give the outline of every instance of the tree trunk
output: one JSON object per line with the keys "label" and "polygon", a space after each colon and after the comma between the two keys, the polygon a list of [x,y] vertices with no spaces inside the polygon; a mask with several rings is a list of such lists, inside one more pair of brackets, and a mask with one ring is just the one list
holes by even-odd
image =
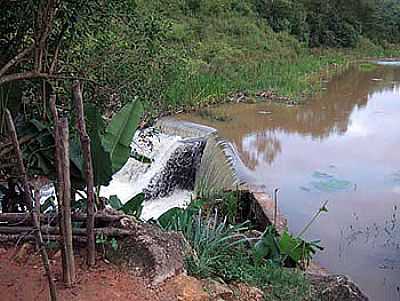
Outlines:
{"label": "tree trunk", "polygon": [[50,97],[50,109],[52,113],[53,117],[54,128],[55,146],[55,158],[57,173],[58,182],[56,186],[56,191],[58,206],[59,222],[59,226],[61,230],[60,237],[61,238],[59,242],[61,247],[63,278],[64,284],[67,285],[68,281],[66,280],[70,279],[69,270],[67,266],[66,251],[66,247],[64,239],[66,237],[65,232],[64,207],[63,202],[64,178],[63,170],[62,145],[62,141],[60,131],[58,114],[56,104],[56,95],[52,94]]}
{"label": "tree trunk", "polygon": [[87,132],[86,127],[84,112],[82,95],[80,83],[79,81],[74,81],[73,86],[73,93],[75,102],[75,106],[77,114],[77,125],[79,132],[81,145],[85,166],[85,177],[87,185],[87,238],[88,242],[87,251],[87,262],[88,266],[95,266],[96,251],[94,230],[95,219],[94,217],[95,209],[94,180],[92,158],[91,153],[90,138]]}
{"label": "tree trunk", "polygon": [[69,135],[68,120],[69,119],[65,118],[60,119],[58,124],[61,143],[62,141],[61,148],[62,158],[61,162],[63,174],[63,185],[62,189],[63,201],[62,200],[63,205],[62,210],[63,208],[64,229],[65,233],[64,242],[65,246],[66,256],[67,279],[65,279],[65,282],[68,287],[71,287],[75,281],[75,269],[73,249],[72,229],[71,212],[71,193],[70,170],[69,145]]}
{"label": "tree trunk", "polygon": [[40,251],[41,256],[48,280],[51,300],[56,301],[57,299],[56,287],[51,273],[47,251],[45,247],[40,229],[40,225],[38,223],[38,211],[41,208],[36,206],[32,208],[32,201],[31,190],[28,183],[28,180],[23,160],[22,154],[18,140],[16,131],[14,123],[10,112],[6,109],[6,114],[10,135],[14,146],[23,185],[24,193],[25,200],[27,204],[30,204],[30,209],[32,209],[32,221],[34,225],[34,231],[36,243],[37,246]]}

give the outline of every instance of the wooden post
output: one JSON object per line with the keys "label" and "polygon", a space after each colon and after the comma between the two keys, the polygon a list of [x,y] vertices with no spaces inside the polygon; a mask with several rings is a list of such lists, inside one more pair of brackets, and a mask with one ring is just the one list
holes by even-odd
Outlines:
{"label": "wooden post", "polygon": [[35,216],[36,220],[37,221],[33,222],[33,225],[38,225],[40,228],[40,213],[41,215],[40,208],[40,197],[41,199],[40,187],[38,183],[35,183],[34,186],[34,203],[33,212],[35,212]]}
{"label": "wooden post", "polygon": [[69,287],[71,287],[75,281],[75,269],[73,249],[72,227],[71,212],[71,192],[70,169],[69,144],[69,127],[67,118],[61,118],[58,123],[60,137],[61,143],[61,162],[63,174],[63,185],[62,189],[63,201],[62,200],[63,206],[64,232],[65,235],[64,240],[66,256],[66,262],[67,274],[66,272],[67,279],[65,279],[65,284]]}
{"label": "wooden post", "polygon": [[[56,301],[57,299],[56,287],[51,273],[47,251],[44,244],[42,234],[38,222],[39,218],[38,211],[40,212],[40,208],[37,205],[32,208],[32,199],[31,190],[28,183],[28,180],[18,139],[14,123],[10,112],[6,109],[6,114],[8,126],[10,134],[15,151],[17,159],[19,169],[21,176],[24,192],[24,196],[27,204],[30,204],[30,209],[32,209],[32,220],[34,227],[35,238],[37,247],[40,251],[41,256],[48,280],[51,300]],[[40,207],[40,201],[39,204]]]}
{"label": "wooden post", "polygon": [[87,262],[88,266],[94,266],[96,257],[95,234],[94,235],[95,215],[95,205],[94,182],[93,168],[91,152],[90,139],[86,127],[82,95],[80,82],[76,80],[73,84],[73,92],[75,103],[75,107],[77,115],[77,127],[79,131],[81,145],[85,166],[85,177],[87,185],[87,239],[88,243],[87,250]]}
{"label": "wooden post", "polygon": [[65,228],[64,211],[63,198],[64,182],[63,177],[62,150],[62,141],[60,136],[58,112],[56,106],[56,95],[52,94],[50,97],[50,109],[52,113],[53,117],[54,129],[55,151],[55,160],[56,164],[57,174],[58,181],[56,186],[56,190],[58,206],[59,221],[60,233],[60,241],[62,260],[63,280],[65,285],[68,285],[70,277],[69,270],[67,266],[66,251],[66,247],[64,242],[65,234]]}
{"label": "wooden post", "polygon": [[273,195],[274,201],[274,213],[273,220],[274,218],[273,222],[275,227],[277,226],[277,220],[278,216],[277,218],[278,212],[278,193],[280,189],[279,188],[275,188],[277,189],[274,189],[274,197]]}

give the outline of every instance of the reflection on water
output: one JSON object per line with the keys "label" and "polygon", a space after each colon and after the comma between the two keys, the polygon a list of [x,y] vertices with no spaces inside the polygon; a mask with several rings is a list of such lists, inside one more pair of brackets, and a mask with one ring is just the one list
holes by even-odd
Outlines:
{"label": "reflection on water", "polygon": [[183,115],[179,118],[197,122],[218,128],[221,135],[230,140],[238,150],[244,162],[251,171],[258,184],[263,185],[270,190],[277,187],[281,189],[280,205],[289,218],[290,230],[297,233],[319,207],[322,200],[329,200],[329,213],[322,217],[306,236],[313,239],[322,239],[326,250],[316,258],[332,272],[349,274],[369,294],[372,300],[400,300],[400,228],[396,210],[400,205],[400,68],[392,63],[366,72],[360,71],[357,66],[327,84],[324,94],[315,97],[302,106],[289,106],[268,103],[225,105],[213,109],[211,116],[225,116],[227,121],[215,121],[196,114]]}

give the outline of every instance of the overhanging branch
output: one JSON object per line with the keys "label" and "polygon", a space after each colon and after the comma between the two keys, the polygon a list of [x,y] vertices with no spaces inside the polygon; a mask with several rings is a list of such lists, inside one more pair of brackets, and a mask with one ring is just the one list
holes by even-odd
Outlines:
{"label": "overhanging branch", "polygon": [[0,77],[0,86],[6,83],[15,81],[28,80],[37,79],[58,80],[80,80],[90,82],[96,85],[102,86],[99,83],[91,79],[74,76],[67,76],[56,74],[51,74],[42,72],[32,71],[26,71],[28,72],[16,73]]}
{"label": "overhanging branch", "polygon": [[31,52],[33,51],[34,47],[34,45],[31,45],[31,46],[27,48],[18,54],[12,59],[4,66],[0,69],[0,78],[12,67],[16,64],[20,62],[23,58]]}

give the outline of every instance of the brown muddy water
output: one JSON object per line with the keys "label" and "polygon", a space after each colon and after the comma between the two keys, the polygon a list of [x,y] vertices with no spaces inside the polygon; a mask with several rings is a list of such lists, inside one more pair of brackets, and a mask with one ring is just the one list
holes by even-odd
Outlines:
{"label": "brown muddy water", "polygon": [[324,85],[324,92],[307,101],[305,105],[295,106],[268,103],[223,105],[198,113],[179,115],[180,119],[196,122],[217,128],[220,134],[232,142],[238,151],[251,176],[251,181],[270,192],[275,188],[280,188],[279,201],[282,210],[289,220],[289,231],[298,234],[325,200],[329,201],[329,212],[321,216],[304,237],[308,239],[320,239],[325,250],[316,256],[316,261],[333,273],[348,274],[370,296],[371,300],[385,301],[400,300],[400,64],[392,63],[378,66],[374,70],[364,71],[356,66]]}

